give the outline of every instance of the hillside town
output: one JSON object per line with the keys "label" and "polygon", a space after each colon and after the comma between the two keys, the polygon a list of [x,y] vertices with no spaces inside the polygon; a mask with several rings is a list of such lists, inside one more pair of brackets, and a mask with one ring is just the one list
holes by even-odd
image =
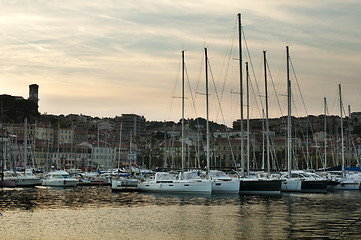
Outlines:
{"label": "hillside town", "polygon": [[[145,117],[135,114],[122,114],[113,118],[105,118],[93,117],[80,114],[58,115],[38,114],[38,85],[34,84],[29,86],[29,99],[1,94],[0,99],[2,103],[2,136],[3,154],[5,161],[4,169],[14,166],[21,168],[31,166],[35,169],[46,171],[53,169],[80,169],[84,171],[95,171],[99,169],[105,169],[126,167],[130,164],[150,169],[179,169],[181,164],[181,122],[167,121],[163,122],[147,121]],[[293,129],[292,144],[293,168],[298,169],[316,169],[333,167],[341,164],[341,153],[340,116],[321,116],[292,117]],[[210,167],[221,169],[233,169],[240,168],[241,142],[243,137],[243,146],[248,149],[249,168],[255,170],[265,169],[265,132],[263,119],[250,119],[249,141],[247,142],[246,121],[242,137],[240,125],[240,120],[235,120],[232,127],[211,122],[210,126],[211,134],[211,155]],[[184,141],[185,147],[185,167],[189,169],[195,168],[199,169],[205,167],[205,142],[206,120],[202,118],[185,119]],[[286,168],[285,150],[287,146],[287,117],[282,117],[275,119],[269,119],[270,155],[272,169],[278,170]],[[348,166],[359,166],[359,157],[361,153],[361,113],[353,112],[344,118],[345,159]]]}

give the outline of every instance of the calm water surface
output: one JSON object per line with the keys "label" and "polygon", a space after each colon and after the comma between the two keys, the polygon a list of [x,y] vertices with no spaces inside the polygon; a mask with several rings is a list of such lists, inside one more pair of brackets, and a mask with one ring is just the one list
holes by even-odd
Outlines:
{"label": "calm water surface", "polygon": [[80,186],[73,188],[55,188],[47,187],[4,189],[0,189],[0,239],[189,239],[193,238],[200,239],[361,239],[361,191],[350,191],[321,194],[283,194],[276,196],[205,195],[193,195],[155,194],[131,192],[112,192],[110,187],[100,186],[89,187],[85,186]]}

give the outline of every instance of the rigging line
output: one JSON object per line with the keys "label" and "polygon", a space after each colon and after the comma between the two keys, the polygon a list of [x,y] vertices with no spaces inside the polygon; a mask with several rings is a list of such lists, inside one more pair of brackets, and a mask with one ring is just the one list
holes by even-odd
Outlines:
{"label": "rigging line", "polygon": [[[204,64],[204,58],[203,55],[200,62],[201,62],[200,68],[198,72],[199,72],[198,79],[196,86],[196,91],[195,91],[197,94],[200,85],[201,77],[203,72]],[[196,96],[197,98],[197,95]]]}
{"label": "rigging line", "polygon": [[[301,119],[299,118],[297,118],[297,121],[299,126],[301,130],[300,131],[300,137],[306,138],[308,143],[308,134],[306,134],[303,127],[301,123]],[[306,162],[307,168],[307,169],[309,168],[308,161],[306,160],[310,160],[308,158],[309,154],[308,156],[305,152],[305,147],[303,146],[301,147],[304,158]],[[291,97],[294,108],[293,108],[296,113],[296,115],[300,115],[298,113],[298,109],[296,104],[295,103],[294,98],[292,93]],[[296,125],[294,125],[294,129],[296,133]],[[308,124],[307,127],[306,131],[308,132]]]}
{"label": "rigging line", "polygon": [[[191,97],[191,98],[193,109],[195,113],[197,124],[198,125],[200,125],[198,115],[196,106],[195,101],[192,90],[191,85],[189,79],[188,70],[187,72],[186,63],[185,65],[185,69],[187,80],[188,85]],[[202,134],[199,128],[197,128],[197,131],[200,135],[200,141],[202,145],[203,146],[204,146],[203,137],[202,139]],[[204,147],[203,149],[205,149]]]}
{"label": "rigging line", "polygon": [[291,65],[292,70],[295,78],[298,90],[300,94],[301,99],[306,113],[306,117],[310,126],[311,132],[313,135],[314,133],[311,123],[309,119],[309,117],[306,106],[304,100],[298,81],[294,68],[291,57],[289,57]]}
{"label": "rigging line", "polygon": [[[336,116],[337,115],[339,115],[339,101],[338,97],[334,97],[331,105],[331,112],[337,112]],[[337,95],[335,94],[337,93],[333,94],[333,95]],[[337,94],[338,96],[338,93]]]}
{"label": "rigging line", "polygon": [[292,61],[291,57],[289,57],[291,65],[292,70],[295,78],[298,89],[298,90],[300,94],[301,99],[306,113],[306,116],[308,116],[307,108],[306,108],[304,99],[301,91],[300,88],[297,76],[296,75]]}
{"label": "rigging line", "polygon": [[219,109],[220,112],[225,126],[225,129],[228,142],[229,143],[232,156],[232,159],[234,163],[236,170],[237,172],[238,170],[234,153],[232,145],[230,139],[228,129],[225,123],[225,120],[223,112],[221,106],[220,100],[215,83],[214,79],[213,74],[209,60],[208,59],[208,64],[211,77],[214,88],[215,94],[218,101]]}
{"label": "rigging line", "polygon": [[[193,101],[194,107],[195,109],[196,107],[196,100],[198,89],[200,85],[201,77],[202,75],[205,62],[203,55],[200,62],[201,62],[198,78],[198,80],[196,86],[196,92],[195,90],[196,95]],[[204,158],[206,155],[206,151],[205,144],[202,133],[200,129],[201,128],[197,128],[197,132],[199,133],[200,137],[200,142],[203,150]],[[196,116],[196,120],[198,127],[200,124],[198,114]]]}
{"label": "rigging line", "polygon": [[195,115],[196,116],[198,116],[197,111],[195,104],[195,103],[194,99],[191,85],[189,79],[188,70],[187,72],[186,63],[185,66],[185,71],[188,85],[190,93],[192,104]]}
{"label": "rigging line", "polygon": [[[229,55],[227,65],[225,73],[226,73],[224,77],[223,84],[221,92],[221,98],[220,96],[221,101],[222,101],[225,89],[226,84],[228,77],[229,68],[231,59],[232,59],[231,54],[232,56],[233,48],[234,38],[233,36],[232,46],[228,52],[227,50],[228,54],[227,53],[228,57]],[[216,119],[217,117],[218,119],[218,115],[219,113],[218,111]]]}
{"label": "rigging line", "polygon": [[[322,157],[321,153],[318,149],[319,144],[318,143],[315,139],[314,141],[316,146],[315,152],[316,150],[316,157],[318,157],[318,159],[322,159]],[[305,131],[308,131],[308,125],[311,131],[312,137],[314,134],[314,133],[311,122],[308,116],[304,117],[307,119],[307,124],[308,122],[307,130]],[[302,136],[305,137],[305,134],[303,130],[301,122],[300,117],[297,118],[298,122],[298,123],[300,127]],[[293,104],[295,107],[297,109],[297,107],[294,100],[294,97],[292,98]],[[297,110],[295,111],[298,112]]]}
{"label": "rigging line", "polygon": [[[255,73],[252,60],[250,54],[246,38],[243,28],[242,26],[242,31],[243,37],[245,44],[247,52],[248,58],[249,56],[249,61],[251,69],[252,69],[252,73],[253,73],[256,85],[258,94],[258,96],[261,96]],[[256,103],[258,110],[260,118],[262,117],[261,110],[260,112],[259,104],[256,97]],[[264,101],[260,101],[260,106],[261,104],[262,109],[264,109],[263,102]]]}
{"label": "rigging line", "polygon": [[[225,64],[224,63],[226,60],[228,55],[228,61],[226,65],[226,68],[224,80],[220,99],[222,100],[223,95],[224,93],[226,82],[226,80],[228,77],[229,68],[232,57],[231,56],[233,52],[233,48],[235,40],[236,33],[237,27],[237,20],[235,23],[235,27],[233,29],[233,33],[230,46],[232,46],[227,49],[227,54],[225,55],[222,66],[222,69]],[[221,72],[222,74],[222,70],[221,68]]]}
{"label": "rigging line", "polygon": [[333,239],[336,239],[347,230],[357,222],[360,220],[361,220],[361,216],[359,217],[350,224],[345,228],[341,230],[339,234],[334,237]]}
{"label": "rigging line", "polygon": [[278,96],[274,83],[270,69],[268,62],[267,60],[266,63],[269,75],[271,79],[271,81],[276,97],[277,101],[281,114],[282,117],[283,115],[283,114],[282,110]]}
{"label": "rigging line", "polygon": [[178,66],[178,70],[177,79],[176,77],[175,83],[173,87],[173,90],[171,94],[171,100],[169,104],[168,113],[168,117],[164,118],[166,119],[170,119],[171,111],[173,104],[173,99],[175,95],[175,93],[180,77],[181,61]]}
{"label": "rigging line", "polygon": [[249,81],[250,87],[252,91],[255,100],[254,101],[256,102],[256,106],[259,113],[260,113],[260,111],[259,107],[257,103],[257,99],[256,96],[257,96],[254,89],[252,81],[252,79],[249,75]]}

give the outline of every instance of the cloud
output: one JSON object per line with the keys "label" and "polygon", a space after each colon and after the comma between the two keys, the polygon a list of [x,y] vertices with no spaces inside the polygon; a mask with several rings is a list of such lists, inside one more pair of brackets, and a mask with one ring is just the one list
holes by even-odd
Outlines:
{"label": "cloud", "polygon": [[[163,0],[155,1],[137,0],[113,1],[109,0],[77,1],[29,1],[0,2],[0,53],[0,81],[6,94],[27,95],[27,84],[36,83],[40,84],[40,111],[54,113],[88,112],[98,116],[110,116],[133,111],[153,120],[161,120],[171,112],[170,118],[179,120],[179,106],[174,99],[175,112],[168,109],[174,83],[179,75],[180,53],[185,48],[188,74],[193,88],[203,87],[204,75],[204,63],[203,48],[208,47],[210,61],[217,86],[222,86],[226,82],[222,103],[228,124],[238,116],[239,102],[231,91],[237,91],[238,82],[237,51],[237,13],[242,11],[242,20],[251,58],[244,51],[244,60],[252,61],[256,78],[251,74],[253,84],[257,83],[261,92],[254,91],[256,95],[263,95],[264,87],[262,60],[262,51],[267,50],[268,60],[277,91],[270,96],[272,116],[281,115],[274,96],[285,92],[285,46],[290,45],[292,58],[309,113],[320,114],[319,110],[324,96],[336,98],[334,90],[340,81],[344,84],[345,102],[357,103],[360,93],[354,90],[359,88],[360,65],[361,9],[357,1],[268,1],[264,0],[255,2],[231,0],[225,2],[212,0],[175,2]],[[259,117],[260,110],[255,105],[256,96],[252,96],[252,117]],[[204,104],[197,95],[199,114],[203,114]],[[280,97],[284,109],[285,99]],[[212,103],[214,109],[218,103]]]}

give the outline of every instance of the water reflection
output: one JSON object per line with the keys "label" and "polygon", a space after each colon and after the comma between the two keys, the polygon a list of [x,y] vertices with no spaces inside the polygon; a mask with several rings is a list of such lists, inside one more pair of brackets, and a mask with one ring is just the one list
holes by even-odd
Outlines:
{"label": "water reflection", "polygon": [[[4,189],[0,190],[0,212],[5,216],[9,216],[13,212],[25,215],[28,213],[39,214],[44,211],[48,214],[52,210],[66,210],[67,217],[71,218],[88,219],[89,223],[83,223],[85,229],[91,228],[96,230],[99,217],[109,224],[102,226],[102,231],[107,232],[109,239],[116,239],[117,234],[127,234],[126,230],[111,225],[118,221],[127,221],[137,225],[140,230],[135,229],[137,236],[151,239],[162,238],[162,236],[181,238],[216,239],[228,238],[233,239],[299,239],[304,238],[331,239],[342,233],[338,239],[361,239],[361,223],[358,219],[361,215],[361,195],[360,191],[341,192],[322,194],[288,194],[259,196],[241,196],[237,194],[223,195],[168,194],[125,192],[112,192],[110,187],[94,186],[90,187],[80,186],[73,188],[59,188],[45,187]],[[56,214],[53,219],[59,219]],[[75,231],[69,234],[76,235]],[[33,219],[35,215],[29,215]],[[65,229],[67,223],[63,223]],[[9,223],[13,221],[9,218]]]}

